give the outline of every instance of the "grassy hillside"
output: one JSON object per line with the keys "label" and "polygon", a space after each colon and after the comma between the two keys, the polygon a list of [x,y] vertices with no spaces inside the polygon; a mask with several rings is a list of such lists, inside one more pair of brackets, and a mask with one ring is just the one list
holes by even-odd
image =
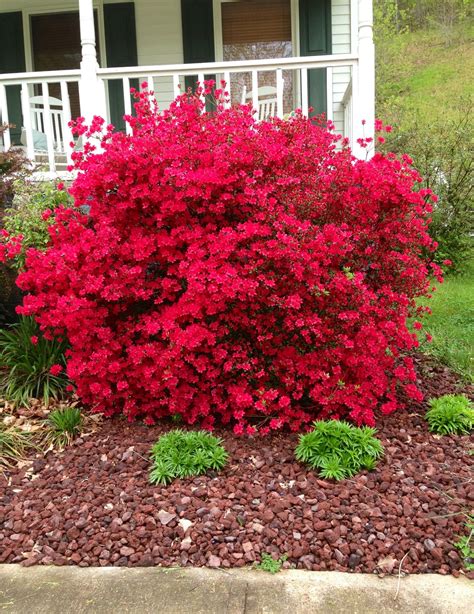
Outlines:
{"label": "grassy hillside", "polygon": [[448,34],[440,28],[391,35],[381,32],[376,38],[377,71],[376,76],[377,102],[377,114],[384,119],[396,119],[403,125],[403,111],[414,112],[428,124],[440,121],[457,113],[462,106],[461,101],[474,95],[474,26],[463,25],[452,29]]}

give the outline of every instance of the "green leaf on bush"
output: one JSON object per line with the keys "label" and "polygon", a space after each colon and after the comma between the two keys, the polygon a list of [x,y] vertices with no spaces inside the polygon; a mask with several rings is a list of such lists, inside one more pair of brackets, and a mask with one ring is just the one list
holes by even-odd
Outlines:
{"label": "green leaf on bush", "polygon": [[295,450],[295,457],[301,462],[308,464],[314,469],[319,469],[321,477],[327,479],[341,480],[353,476],[362,469],[374,470],[378,459],[383,455],[383,447],[381,443],[375,436],[376,430],[370,427],[355,427],[344,421],[330,420],[315,422],[313,430],[306,434],[300,436],[299,442]]}

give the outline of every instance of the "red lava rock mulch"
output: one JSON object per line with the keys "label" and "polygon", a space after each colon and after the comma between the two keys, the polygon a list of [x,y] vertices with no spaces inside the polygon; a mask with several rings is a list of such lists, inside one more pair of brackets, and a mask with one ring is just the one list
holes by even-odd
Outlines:
{"label": "red lava rock mulch", "polygon": [[[169,487],[151,486],[148,482],[150,444],[171,426],[148,427],[116,419],[105,423],[102,429],[59,454],[49,453],[0,476],[0,562],[90,566],[207,565],[213,567],[241,567],[259,560],[262,552],[289,555],[285,566],[316,570],[351,570],[363,572],[396,573],[404,555],[403,571],[459,574],[463,564],[453,545],[465,519],[460,512],[472,509],[474,500],[473,457],[468,454],[474,443],[469,437],[433,437],[422,417],[426,406],[411,404],[410,410],[381,419],[378,429],[386,453],[376,470],[339,483],[326,482],[294,460],[295,434],[282,434],[264,439],[237,439],[226,431],[219,432],[231,457],[224,472],[172,483]],[[459,391],[460,383],[449,371],[418,358],[418,368],[429,396]]]}

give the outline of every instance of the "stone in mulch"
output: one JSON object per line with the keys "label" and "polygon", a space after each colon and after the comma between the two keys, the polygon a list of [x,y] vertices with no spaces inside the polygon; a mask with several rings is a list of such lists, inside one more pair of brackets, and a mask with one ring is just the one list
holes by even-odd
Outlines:
{"label": "stone in mulch", "polygon": [[[423,417],[426,405],[412,402],[407,410],[381,419],[378,428],[386,454],[375,470],[338,483],[326,481],[294,460],[293,451],[298,439],[296,434],[278,434],[262,439],[236,439],[229,431],[218,430],[230,455],[229,465],[220,473],[174,482],[167,487],[151,486],[148,481],[150,445],[172,426],[165,424],[149,427],[116,419],[103,423],[103,428],[59,454],[50,453],[0,475],[0,562],[88,566],[181,566],[242,567],[260,560],[262,552],[289,556],[283,566],[314,570],[336,570],[398,574],[401,558],[405,573],[430,572],[458,575],[464,566],[453,544],[465,519],[461,512],[473,509],[474,495],[472,437],[437,437],[429,433]],[[423,359],[416,359],[428,396],[460,391],[461,384],[450,372]]]}

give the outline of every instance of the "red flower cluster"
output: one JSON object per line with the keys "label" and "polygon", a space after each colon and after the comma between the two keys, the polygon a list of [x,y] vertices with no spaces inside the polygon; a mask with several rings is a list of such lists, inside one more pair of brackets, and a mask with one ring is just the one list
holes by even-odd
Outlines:
{"label": "red flower cluster", "polygon": [[114,133],[97,118],[85,136],[104,130],[98,150],[90,139],[84,154],[74,153],[80,172],[71,189],[77,209],[60,211],[50,231],[51,243],[46,252],[30,251],[18,284],[27,292],[22,313],[35,315],[43,330],[54,336],[66,335],[70,343],[66,370],[83,402],[106,415],[122,413],[130,420],[141,416],[148,424],[161,417],[180,413],[185,422],[211,428],[216,420],[232,424],[236,433],[264,433],[287,425],[296,431],[317,417],[348,417],[358,424],[373,424],[376,410],[387,413],[397,409],[397,387],[417,399],[413,364],[405,353],[418,343],[406,325],[407,316],[416,314],[415,298],[429,292],[433,266],[424,255],[434,248],[427,232],[430,192],[414,190],[420,178],[407,161],[377,154],[369,161],[355,160],[337,137],[298,114],[292,119],[256,122],[249,107],[226,108],[218,90],[215,112],[205,113],[201,98],[181,95],[166,112],[158,113],[147,92],[140,94],[136,116],[128,119],[134,134]]}
{"label": "red flower cluster", "polygon": [[23,239],[23,235],[18,235],[13,237],[4,229],[0,229],[0,262],[7,262],[8,260],[12,260],[21,252]]}

